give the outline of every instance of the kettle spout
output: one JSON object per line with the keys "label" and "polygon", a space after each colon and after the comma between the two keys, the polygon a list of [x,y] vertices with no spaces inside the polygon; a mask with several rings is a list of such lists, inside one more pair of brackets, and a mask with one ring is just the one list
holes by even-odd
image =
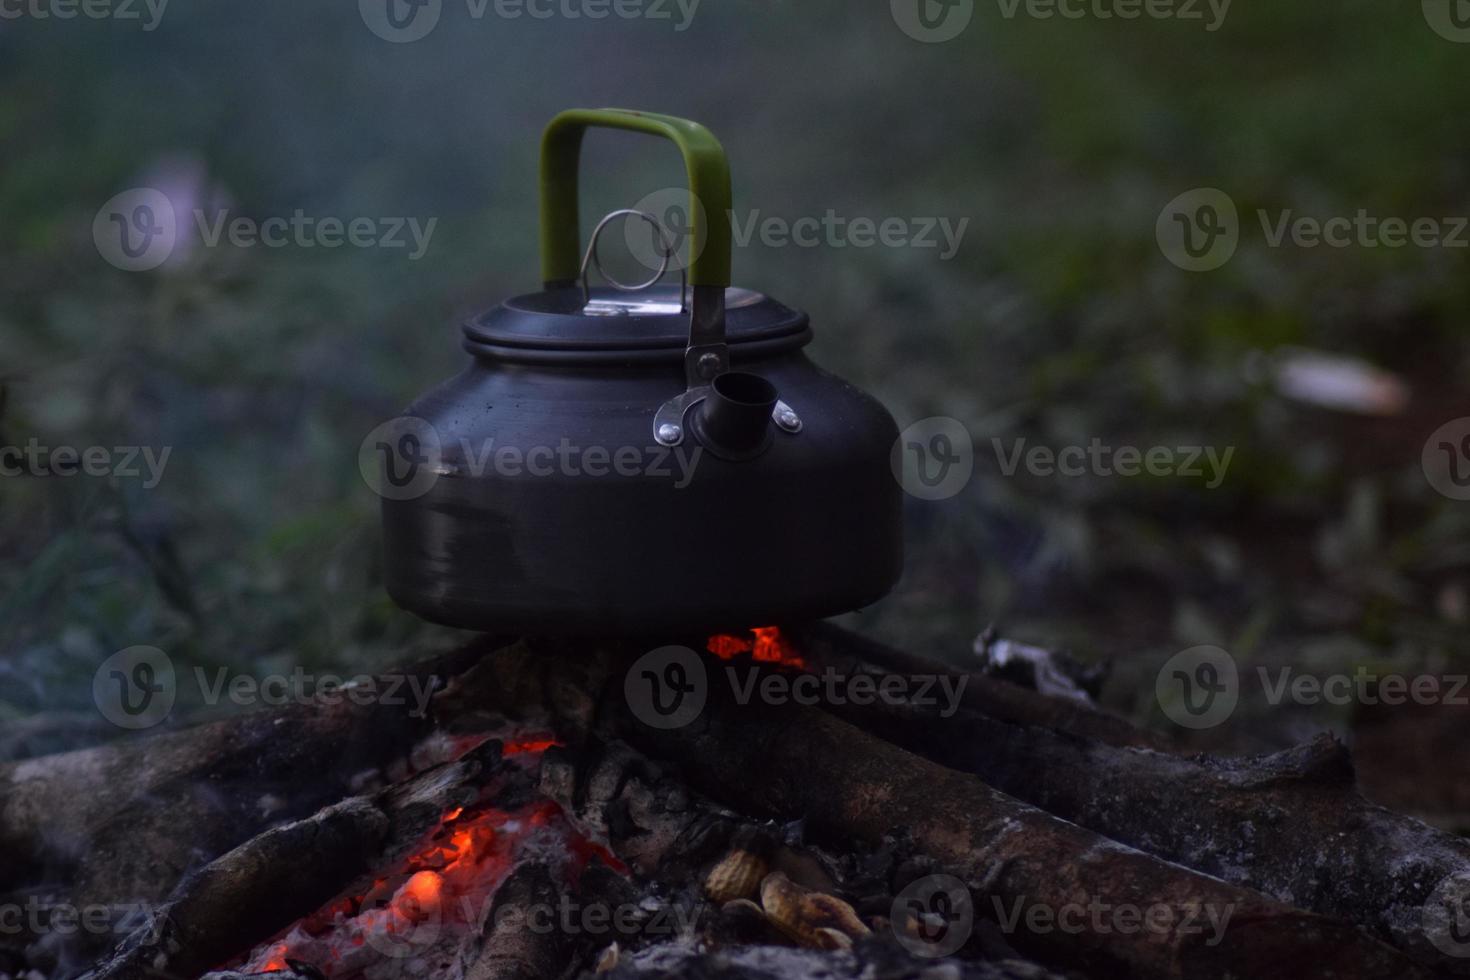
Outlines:
{"label": "kettle spout", "polygon": [[752,453],[762,447],[772,424],[772,412],[778,400],[777,390],[769,381],[757,375],[743,372],[727,372],[716,377],[711,384],[711,389],[700,408],[700,433],[717,453],[722,450],[734,454]]}

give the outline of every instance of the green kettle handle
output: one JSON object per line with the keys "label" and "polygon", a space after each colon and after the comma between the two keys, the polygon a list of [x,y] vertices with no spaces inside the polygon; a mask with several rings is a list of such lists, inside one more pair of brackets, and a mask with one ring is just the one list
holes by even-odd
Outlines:
{"label": "green kettle handle", "polygon": [[704,127],[692,121],[665,115],[618,109],[573,109],[558,114],[547,127],[542,142],[540,193],[541,197],[541,247],[543,279],[548,290],[574,284],[580,276],[579,193],[578,173],[583,136],[589,127],[621,129],[667,138],[675,143],[685,160],[692,205],[689,213],[694,223],[690,247],[696,251],[688,268],[690,285],[725,288],[731,285],[731,182],[727,155],[718,140]]}

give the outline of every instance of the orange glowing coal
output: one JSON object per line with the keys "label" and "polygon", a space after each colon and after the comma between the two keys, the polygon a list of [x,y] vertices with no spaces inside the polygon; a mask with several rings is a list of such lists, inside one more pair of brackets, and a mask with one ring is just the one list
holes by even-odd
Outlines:
{"label": "orange glowing coal", "polygon": [[444,886],[442,877],[434,871],[418,871],[409,878],[394,896],[391,905],[394,911],[409,921],[417,922],[424,921],[439,913],[440,900]]}
{"label": "orange glowing coal", "polygon": [[560,746],[564,744],[553,737],[547,736],[535,736],[521,738],[505,742],[501,753],[505,756],[525,754],[541,754],[551,747]]}
{"label": "orange glowing coal", "polygon": [[286,954],[290,951],[286,943],[277,943],[271,947],[269,955],[260,968],[260,972],[273,972],[286,970],[288,966]]}
{"label": "orange glowing coal", "polygon": [[[255,975],[288,969],[288,959],[312,965],[330,980],[357,977],[385,956],[416,955],[443,940],[451,942],[477,928],[502,882],[512,873],[527,848],[542,856],[560,854],[556,862],[568,886],[573,886],[588,862],[595,858],[622,874],[629,874],[626,866],[602,846],[580,835],[554,801],[539,797],[513,810],[498,809],[485,802],[450,808],[419,849],[374,880],[362,893],[343,896],[302,920],[277,939],[256,949],[239,971]],[[558,742],[545,734],[530,732],[505,741],[504,754],[527,766],[538,765],[541,753]]]}
{"label": "orange glowing coal", "polygon": [[807,670],[808,666],[795,647],[782,633],[777,626],[753,628],[746,635],[718,634],[710,637],[707,643],[707,650],[722,659],[728,660],[747,653],[757,662],[778,663],[800,670]]}

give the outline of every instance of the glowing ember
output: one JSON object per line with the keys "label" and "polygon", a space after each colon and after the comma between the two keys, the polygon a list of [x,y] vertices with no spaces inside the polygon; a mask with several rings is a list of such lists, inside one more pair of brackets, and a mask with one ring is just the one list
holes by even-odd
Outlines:
{"label": "glowing ember", "polygon": [[808,666],[793,644],[785,638],[777,626],[755,628],[746,635],[720,634],[710,637],[707,643],[708,651],[723,659],[732,659],[742,654],[749,654],[756,662],[779,663],[800,670],[807,670]]}
{"label": "glowing ember", "polygon": [[286,955],[289,950],[286,944],[280,943],[271,946],[269,956],[260,972],[282,971],[287,969]]}
{"label": "glowing ember", "polygon": [[[572,886],[594,856],[623,874],[628,869],[602,846],[579,835],[555,803],[540,797],[513,811],[497,809],[485,802],[451,809],[418,850],[367,886],[363,893],[340,898],[300,921],[279,938],[256,949],[239,970],[256,974],[288,969],[288,960],[308,963],[329,978],[356,978],[386,960],[398,961],[406,968],[420,958],[455,951],[465,939],[476,934],[501,884],[529,853],[556,870]],[[536,766],[546,748],[559,743],[547,736],[532,735],[505,740],[505,753],[524,765]]]}
{"label": "glowing ember", "polygon": [[[415,852],[353,894],[341,896],[254,951],[238,972],[256,974],[288,970],[292,961],[308,964],[330,980],[419,975],[432,958],[452,958],[464,943],[477,937],[500,887],[521,862],[533,856],[574,888],[584,868],[595,858],[625,876],[629,869],[602,845],[579,834],[554,802],[539,796],[512,810],[494,808],[495,790],[486,788],[479,803],[449,808],[436,828]],[[723,634],[709,638],[709,651],[725,659],[748,654],[753,660],[807,670],[805,661],[775,627],[762,627],[741,635]],[[533,773],[547,749],[561,744],[551,733],[532,731],[501,734],[502,756]],[[440,764],[478,746],[492,736],[441,736],[422,754],[425,765]]]}
{"label": "glowing ember", "polygon": [[516,755],[529,753],[538,755],[555,746],[560,746],[564,744],[550,736],[523,738],[505,742],[501,753],[506,756]]}

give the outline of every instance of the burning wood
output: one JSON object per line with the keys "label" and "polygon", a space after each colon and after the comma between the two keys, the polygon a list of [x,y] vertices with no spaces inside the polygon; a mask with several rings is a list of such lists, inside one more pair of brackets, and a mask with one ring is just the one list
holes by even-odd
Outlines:
{"label": "burning wood", "polygon": [[[131,936],[92,972],[95,980],[172,976],[275,977],[284,980],[541,978],[596,968],[614,977],[715,976],[901,975],[928,955],[960,956],[957,976],[1046,976],[1046,966],[1149,978],[1306,975],[1413,977],[1419,968],[1402,953],[1356,929],[1355,921],[1434,968],[1456,967],[1407,910],[1470,866],[1464,847],[1413,822],[1356,802],[1344,756],[1336,746],[1273,762],[1192,760],[1135,747],[1153,740],[1073,699],[1058,700],[955,670],[958,711],[941,720],[924,704],[760,704],[712,682],[702,711],[680,728],[650,726],[627,695],[644,647],[477,642],[455,656],[428,718],[377,732],[379,758],[417,761],[398,782],[214,849],[157,909],[156,924]],[[835,670],[874,676],[942,669],[827,627],[710,637],[708,671],[753,670],[756,683],[773,674]],[[1303,835],[1327,828],[1344,864],[1308,890],[1281,849],[1292,847],[1295,818]],[[1230,862],[1212,844],[1267,811],[1283,814],[1280,833]],[[1348,901],[1348,868],[1386,874],[1392,865],[1419,869],[1373,887],[1374,900]],[[191,780],[234,762],[224,746],[180,769],[178,753],[158,757]],[[1119,794],[1158,801],[1152,822],[1132,822],[1102,802]],[[151,761],[127,745],[94,751],[99,765]],[[276,725],[269,714],[233,724],[300,735],[304,719]],[[324,739],[355,730],[356,716],[346,713],[321,724]],[[101,794],[91,813],[112,802],[124,817],[132,804]]]}
{"label": "burning wood", "polygon": [[[1183,869],[1095,835],[1014,800],[969,777],[921,760],[814,709],[785,705],[781,711],[717,699],[714,694],[694,730],[669,734],[631,723],[621,729],[649,753],[681,762],[693,785],[721,800],[774,815],[804,817],[827,838],[876,844],[897,828],[907,828],[920,851],[936,859],[945,873],[1010,907],[1038,908],[1055,918],[1078,906],[1138,910],[1140,917],[1159,910],[1148,942],[1139,942],[1117,930],[1042,928],[1014,932],[1015,943],[1031,954],[1076,965],[1151,977],[1262,976],[1289,963],[1316,968],[1336,963],[1344,975],[1396,977],[1414,974],[1408,960],[1343,923],[1302,912],[1263,896]],[[1228,943],[1200,929],[1201,909],[1235,917],[1237,926]]]}
{"label": "burning wood", "polygon": [[[949,768],[979,776],[994,788],[1109,838],[1315,912],[1356,922],[1429,964],[1444,961],[1422,909],[1437,884],[1461,873],[1470,861],[1470,843],[1367,801],[1356,789],[1352,759],[1343,745],[1326,734],[1304,745],[1259,759],[1187,758],[1080,736],[1061,715],[1053,728],[1009,724],[969,708],[946,720],[921,705],[859,707],[834,704],[830,710],[866,730]],[[806,648],[814,669],[847,662],[821,645]],[[1119,800],[1148,799],[1148,807],[1116,805]],[[1083,732],[1094,729],[1092,718],[1084,718]]]}

